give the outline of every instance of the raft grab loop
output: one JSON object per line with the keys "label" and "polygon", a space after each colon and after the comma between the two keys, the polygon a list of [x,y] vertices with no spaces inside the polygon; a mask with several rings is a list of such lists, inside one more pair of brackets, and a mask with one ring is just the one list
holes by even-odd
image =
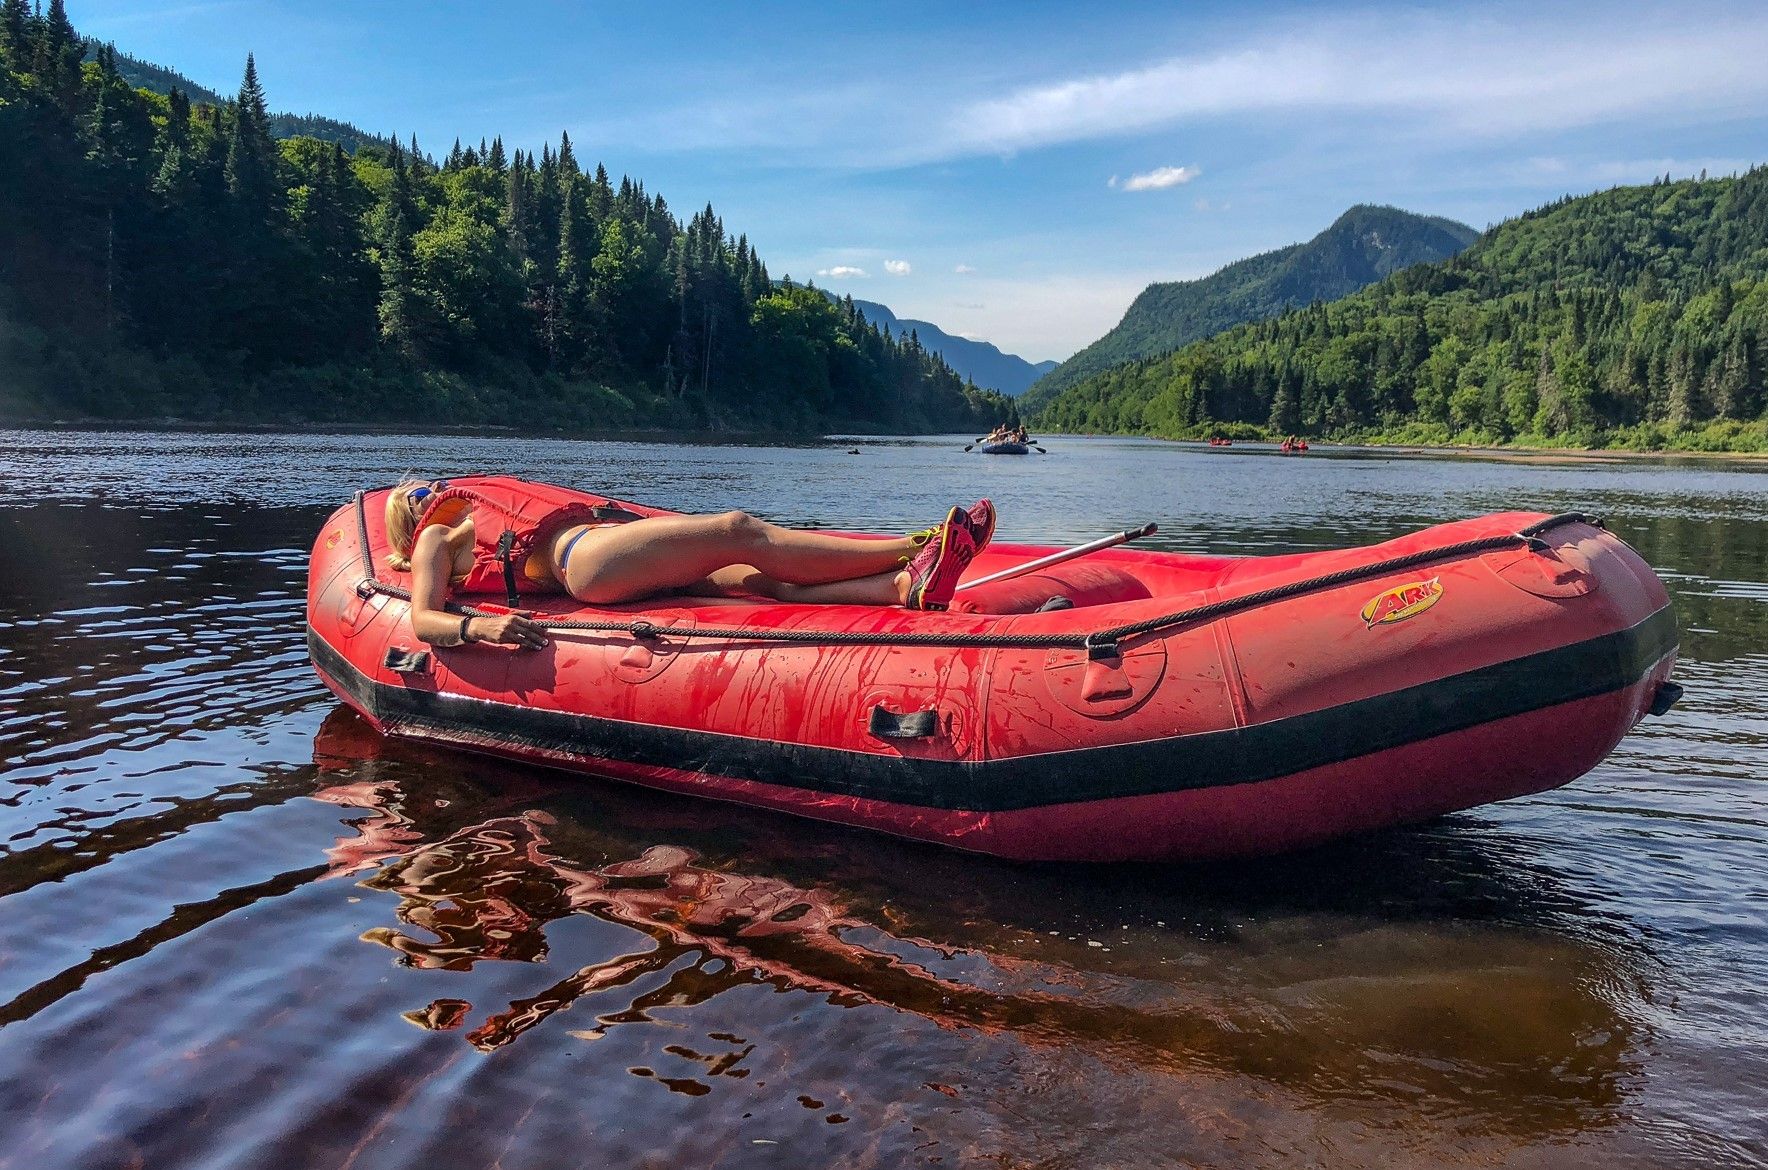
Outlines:
{"label": "raft grab loop", "polygon": [[893,712],[880,703],[870,709],[867,732],[874,737],[897,739],[931,737],[937,733],[939,721],[937,711],[930,710],[901,713]]}
{"label": "raft grab loop", "polygon": [[427,669],[431,653],[424,650],[415,650],[398,646],[389,646],[384,653],[383,666],[394,673],[422,673]]}
{"label": "raft grab loop", "polygon": [[517,533],[510,529],[505,529],[500,535],[496,548],[496,557],[500,563],[506,591],[506,604],[513,610],[521,604],[517,585],[516,576],[514,549]]}
{"label": "raft grab loop", "polygon": [[[1444,560],[1522,546],[1536,552],[1545,545],[1540,535],[1556,528],[1577,523],[1602,528],[1602,520],[1578,511],[1549,516],[1516,532],[1478,538],[1356,566],[1235,597],[1084,634],[1021,634],[833,631],[706,626],[677,631],[682,637],[768,643],[827,645],[920,646],[971,648],[1064,649],[1084,651],[1092,661],[1119,656],[1121,641],[1175,627],[1208,621],[1287,599]],[[358,521],[363,578],[355,588],[364,598],[372,592],[410,602],[411,590],[378,580],[370,547],[363,491],[353,497]],[[645,640],[661,636],[656,624],[643,618],[623,621],[567,619],[541,620],[536,623],[549,630],[618,633]],[[447,610],[470,616],[493,616],[487,611],[450,601]]]}

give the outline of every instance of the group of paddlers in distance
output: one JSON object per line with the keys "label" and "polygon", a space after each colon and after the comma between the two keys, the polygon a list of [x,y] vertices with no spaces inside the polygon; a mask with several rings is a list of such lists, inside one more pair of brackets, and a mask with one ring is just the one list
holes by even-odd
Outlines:
{"label": "group of paddlers in distance", "polygon": [[1025,454],[1034,449],[1040,454],[1049,453],[1035,441],[1029,438],[1026,428],[1022,425],[1001,425],[997,426],[987,435],[976,439],[964,447],[965,453],[977,448],[984,454]]}
{"label": "group of paddlers in distance", "polygon": [[[1282,440],[1278,449],[1285,454],[1305,453],[1310,449],[1307,440],[1291,435]],[[1206,441],[1208,446],[1217,447],[1233,446],[1233,439],[1219,435],[1209,437]]]}

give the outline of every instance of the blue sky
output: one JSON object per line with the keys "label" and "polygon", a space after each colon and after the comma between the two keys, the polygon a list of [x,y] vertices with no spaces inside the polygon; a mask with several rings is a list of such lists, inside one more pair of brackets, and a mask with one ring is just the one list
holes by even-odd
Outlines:
{"label": "blue sky", "polygon": [[377,131],[417,135],[427,152],[501,133],[509,146],[534,147],[568,129],[580,160],[639,178],[684,215],[711,200],[732,232],[747,232],[776,276],[807,278],[1037,360],[1063,357],[1107,331],[1148,281],[1194,278],[1241,257],[1312,236],[1354,202],[1386,203],[1483,226],[1559,196],[1671,174],[1728,173],[1768,158],[1768,3],[1305,4],[1301,3],[987,4],[346,3],[336,0],[165,3],[68,0],[78,28],[226,93],[236,88],[245,53],[254,51],[272,108],[332,115]]}

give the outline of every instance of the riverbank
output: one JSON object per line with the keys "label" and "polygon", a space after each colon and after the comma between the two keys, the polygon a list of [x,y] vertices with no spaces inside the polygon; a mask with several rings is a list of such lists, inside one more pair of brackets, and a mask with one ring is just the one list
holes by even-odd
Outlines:
{"label": "riverbank", "polygon": [[[1506,439],[1481,432],[1466,431],[1450,434],[1447,429],[1420,425],[1380,431],[1345,431],[1302,435],[1310,444],[1378,448],[1401,452],[1440,454],[1556,454],[1566,456],[1609,456],[1617,458],[1676,456],[1768,457],[1768,418],[1745,424],[1729,420],[1673,430],[1656,423],[1604,432],[1582,432],[1561,436],[1525,434]],[[1179,442],[1201,442],[1213,437],[1278,444],[1285,436],[1251,423],[1211,423],[1174,432],[1141,436]],[[1063,433],[1045,430],[1046,435]]]}
{"label": "riverbank", "polygon": [[111,434],[138,432],[159,433],[330,436],[402,436],[531,439],[613,442],[663,442],[699,445],[772,443],[793,446],[820,446],[830,442],[828,435],[878,435],[895,433],[856,425],[800,430],[741,428],[683,428],[622,426],[603,428],[564,427],[543,429],[487,424],[456,425],[433,423],[406,425],[382,422],[266,422],[212,421],[163,416],[119,419],[0,419],[0,430],[53,433],[89,432]]}

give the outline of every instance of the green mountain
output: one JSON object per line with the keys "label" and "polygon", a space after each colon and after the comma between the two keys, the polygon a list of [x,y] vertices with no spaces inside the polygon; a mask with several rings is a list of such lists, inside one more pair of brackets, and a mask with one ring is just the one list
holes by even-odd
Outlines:
{"label": "green mountain", "polygon": [[[383,136],[371,134],[348,123],[318,115],[297,115],[290,113],[270,113],[268,125],[269,133],[275,139],[309,137],[340,144],[351,153],[367,145],[391,146],[392,140]],[[116,51],[112,47],[116,72],[131,86],[165,96],[177,87],[193,105],[221,105],[226,100],[214,91],[195,82],[174,70]],[[87,60],[94,60],[100,49],[106,47],[88,37],[84,42]]]}
{"label": "green mountain", "polygon": [[974,432],[1015,416],[1009,399],[970,386],[912,336],[894,338],[819,292],[772,281],[759,254],[708,206],[684,217],[636,180],[581,166],[567,135],[539,152],[506,151],[502,140],[450,151],[441,165],[416,150],[359,136],[347,154],[338,121],[295,118],[296,136],[278,141],[252,57],[233,101],[192,101],[171,71],[135,62],[135,76],[169,92],[137,87],[109,46],[89,52],[58,0],[41,9],[13,0],[0,5],[0,419],[175,418],[209,421],[497,425],[528,429],[699,428]]}
{"label": "green mountain", "polygon": [[825,290],[832,300],[849,301],[873,325],[889,329],[895,335],[912,334],[922,346],[939,357],[959,375],[981,388],[997,391],[1008,396],[1018,396],[1043,375],[1056,368],[1058,363],[1051,361],[1033,363],[1016,355],[1005,353],[991,343],[949,334],[936,325],[922,320],[899,317],[885,305],[870,301],[839,297]]}
{"label": "green mountain", "polygon": [[1405,269],[1352,295],[1228,330],[1170,353],[1093,374],[1064,390],[1036,419],[1041,428],[1183,436],[1234,428],[1417,441],[1768,450],[1764,369],[1768,364],[1768,168],[1758,167],[1738,177],[1654,182],[1558,201],[1493,228],[1454,259]]}
{"label": "green mountain", "polygon": [[1361,205],[1352,207],[1313,239],[1235,262],[1206,277],[1190,281],[1156,283],[1143,290],[1115,329],[1066,360],[1032,386],[1019,403],[1023,412],[1036,412],[1068,387],[1115,365],[1164,353],[1243,322],[1260,320],[1314,301],[1335,299],[1409,266],[1454,256],[1478,237],[1476,230],[1453,220],[1421,216],[1391,207]]}

